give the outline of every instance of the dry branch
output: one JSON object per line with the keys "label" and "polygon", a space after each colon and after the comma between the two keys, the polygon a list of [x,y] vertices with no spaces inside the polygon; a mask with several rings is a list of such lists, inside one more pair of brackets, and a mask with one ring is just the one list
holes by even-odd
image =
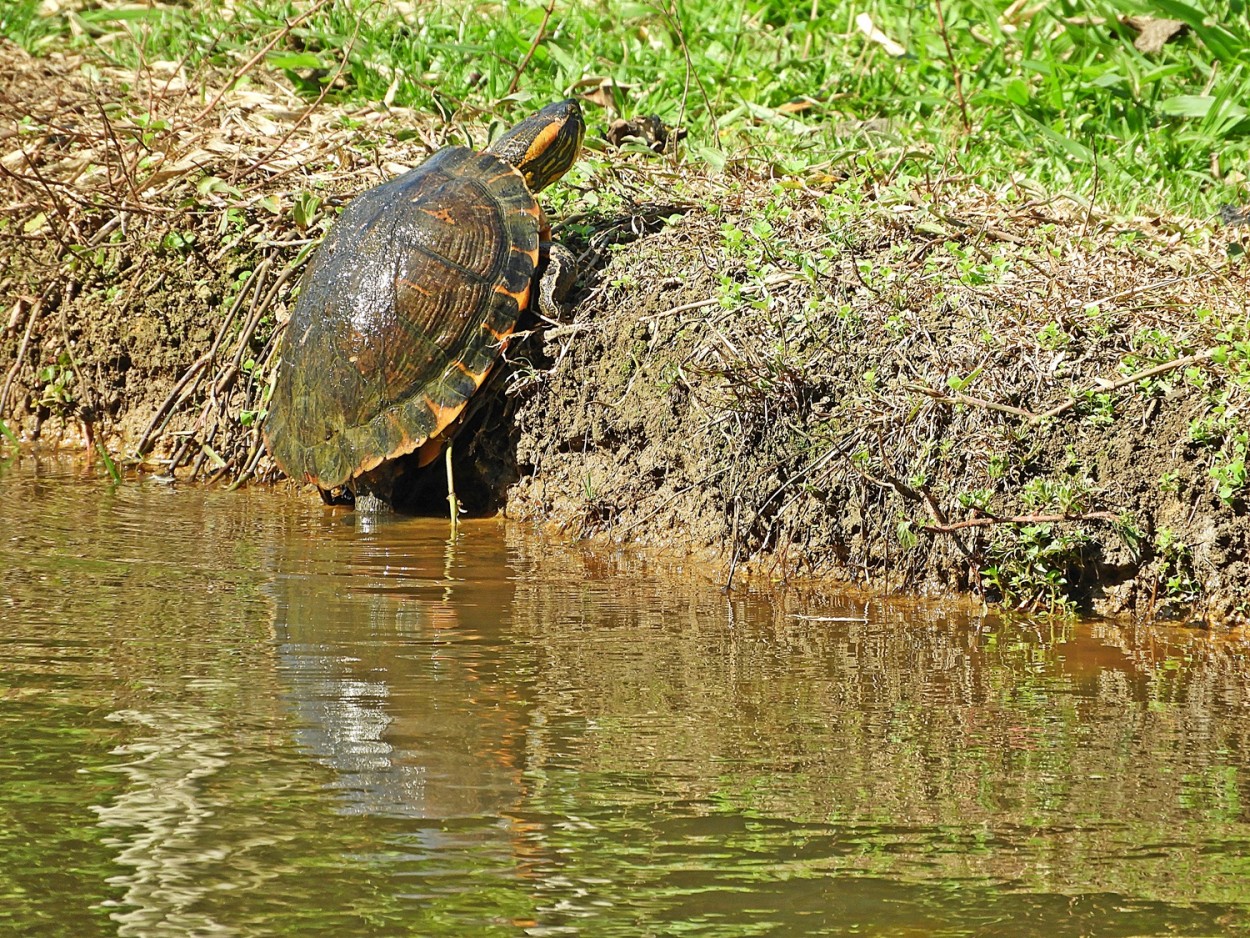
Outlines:
{"label": "dry branch", "polygon": [[1044,513],[1008,516],[997,516],[985,514],[964,521],[944,524],[927,525],[922,529],[931,533],[951,533],[966,529],[999,525],[1056,523],[1097,520],[1115,522],[1121,517],[1114,512],[1104,511],[1081,513]]}

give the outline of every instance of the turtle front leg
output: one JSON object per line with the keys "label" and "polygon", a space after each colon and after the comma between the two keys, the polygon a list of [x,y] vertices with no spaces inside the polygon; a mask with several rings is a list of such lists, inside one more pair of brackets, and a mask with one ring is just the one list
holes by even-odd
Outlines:
{"label": "turtle front leg", "polygon": [[578,267],[575,255],[569,249],[555,241],[543,241],[540,245],[540,261],[541,273],[539,277],[537,296],[538,311],[542,316],[553,320],[562,318],[566,310],[563,302],[571,292],[578,275]]}
{"label": "turtle front leg", "polygon": [[349,486],[353,494],[355,511],[360,514],[372,515],[386,513],[392,510],[392,496],[395,479],[395,464],[388,460],[372,470],[366,471],[349,482]]}

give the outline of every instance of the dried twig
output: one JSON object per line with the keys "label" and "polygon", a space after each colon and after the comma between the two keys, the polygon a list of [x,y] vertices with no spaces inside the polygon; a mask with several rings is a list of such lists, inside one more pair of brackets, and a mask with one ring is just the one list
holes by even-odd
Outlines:
{"label": "dried twig", "polygon": [[[716,146],[720,146],[719,124],[705,87],[697,71],[694,67],[682,25],[679,19],[676,1],[672,1],[662,11],[672,27],[677,37],[683,53],[685,72],[682,96],[679,103],[676,127],[681,128],[684,123],[689,93],[689,87],[692,76],[698,87],[705,106],[708,119],[711,123],[713,140]],[[675,147],[672,154],[676,166],[677,152]]]}
{"label": "dried twig", "polygon": [[1148,379],[1194,364],[1209,360],[1214,356],[1216,349],[1209,349],[1203,352],[1180,358],[1144,369],[1129,376],[1113,382],[1101,382],[1096,386],[1088,388],[1079,395],[1042,413],[1029,417],[1031,423],[1039,423],[1057,416],[1079,403],[1083,394],[1100,391],[1105,392],[1112,392]]}
{"label": "dried twig", "polygon": [[929,525],[924,526],[924,530],[933,533],[950,533],[971,528],[1008,524],[1037,524],[1095,520],[1115,522],[1121,517],[1114,512],[1104,511],[1081,513],[1066,513],[1034,514],[1010,516],[999,516],[980,514],[976,517],[959,522]]}
{"label": "dried twig", "polygon": [[521,77],[531,60],[534,53],[546,34],[546,28],[552,15],[556,0],[549,0],[544,10],[543,16],[538,29],[529,47],[516,68],[507,90],[505,96],[511,95],[516,92]]}
{"label": "dried twig", "polygon": [[1037,420],[1036,415],[1027,410],[1013,406],[983,399],[960,393],[948,394],[926,385],[915,383],[910,383],[904,386],[909,390],[927,395],[939,403],[950,404],[963,404],[1000,412],[1024,418],[1031,421]]}
{"label": "dried twig", "polygon": [[14,362],[7,375],[3,388],[0,392],[0,414],[4,413],[8,401],[8,397],[15,378],[25,359],[38,316],[51,287],[33,303],[29,312],[25,331]]}
{"label": "dried twig", "polygon": [[966,100],[962,88],[962,76],[951,45],[944,17],[941,0],[934,0],[938,24],[939,33],[943,41],[951,68],[954,88],[965,133],[970,133],[972,128]]}
{"label": "dried twig", "polygon": [[175,402],[192,381],[196,379],[211,359],[211,353],[206,353],[195,360],[175,384],[162,403],[158,407],[140,437],[135,449],[140,458],[146,454],[153,434],[157,431],[158,425],[163,429],[163,420],[173,410]]}
{"label": "dried twig", "polygon": [[289,35],[294,28],[315,15],[324,7],[335,2],[335,0],[318,0],[313,6],[302,14],[289,21],[256,53],[242,65],[238,67],[213,98],[187,124],[192,127],[199,125],[208,114],[212,112],[237,82],[271,51],[275,46]]}

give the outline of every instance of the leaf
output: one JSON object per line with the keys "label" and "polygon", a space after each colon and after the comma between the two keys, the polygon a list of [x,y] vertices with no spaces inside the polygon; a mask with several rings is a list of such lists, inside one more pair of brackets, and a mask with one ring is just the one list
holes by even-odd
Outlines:
{"label": "leaf", "polygon": [[1087,162],[1096,162],[1096,157],[1094,152],[1083,144],[1058,132],[1046,124],[1036,120],[1030,116],[1025,115],[1042,133],[1046,137],[1075,159]]}
{"label": "leaf", "polygon": [[815,102],[810,99],[797,99],[783,103],[777,107],[777,112],[785,114],[793,114],[800,113],[815,107]]}
{"label": "leaf", "polygon": [[197,194],[204,195],[215,193],[227,194],[236,198],[242,198],[242,192],[219,177],[213,176],[205,176],[196,183]]}
{"label": "leaf", "polygon": [[746,106],[748,113],[757,120],[769,123],[782,128],[797,135],[812,133],[816,128],[788,116],[774,109],[748,102]]}
{"label": "leaf", "polygon": [[907,54],[907,49],[881,31],[874,23],[870,15],[865,12],[857,15],[855,21],[857,27],[869,41],[879,44],[887,54],[893,57],[901,57]]}
{"label": "leaf", "polygon": [[1134,43],[1134,47],[1144,54],[1155,54],[1161,52],[1167,42],[1181,37],[1189,27],[1183,20],[1156,18],[1148,16],[1127,16],[1122,18],[1122,22],[1138,32],[1138,36]]}
{"label": "leaf", "polygon": [[299,228],[306,229],[314,222],[321,204],[321,199],[311,192],[304,191],[298,194],[293,200],[292,209],[293,218]]}
{"label": "leaf", "polygon": [[723,151],[708,147],[700,147],[693,151],[694,155],[699,159],[704,162],[713,173],[719,173],[724,170],[726,163],[726,156]]}
{"label": "leaf", "polygon": [[101,441],[97,440],[94,441],[95,449],[101,458],[110,477],[114,485],[122,483],[122,476],[115,462]]}
{"label": "leaf", "polygon": [[947,385],[952,391],[960,392],[966,389],[974,383],[983,371],[983,367],[978,367],[966,377],[962,378],[956,375],[952,375],[947,378]]}
{"label": "leaf", "polygon": [[275,68],[286,70],[311,69],[321,69],[325,67],[321,59],[313,53],[306,52],[286,53],[272,54],[267,57],[268,64]]}
{"label": "leaf", "polygon": [[1002,92],[1008,101],[1018,106],[1025,106],[1029,101],[1031,94],[1026,82],[1018,78],[1012,78],[1003,83]]}
{"label": "leaf", "polygon": [[[1206,118],[1219,100],[1213,95],[1178,95],[1159,102],[1159,109],[1166,115],[1192,118]],[[1227,103],[1220,113],[1223,117],[1239,119],[1245,117],[1249,112],[1239,105]]]}
{"label": "leaf", "polygon": [[1241,49],[1241,42],[1232,32],[1217,24],[1207,25],[1203,12],[1179,0],[1154,0],[1153,6],[1168,17],[1178,20],[1188,25],[1214,55],[1223,62],[1231,64],[1238,59]]}
{"label": "leaf", "polygon": [[1119,85],[1123,85],[1127,83],[1125,77],[1116,72],[1112,71],[1100,75],[1091,82],[1092,86],[1103,88],[1112,88]]}
{"label": "leaf", "polygon": [[562,68],[567,75],[577,75],[581,69],[576,59],[557,44],[553,42],[547,42],[543,47],[554,61]]}
{"label": "leaf", "polygon": [[128,7],[121,9],[107,9],[85,10],[79,11],[75,15],[85,23],[130,22],[159,22],[169,11],[169,7],[159,6],[152,7]]}
{"label": "leaf", "polygon": [[623,21],[654,18],[655,10],[651,5],[640,2],[626,2],[613,6],[613,16]]}

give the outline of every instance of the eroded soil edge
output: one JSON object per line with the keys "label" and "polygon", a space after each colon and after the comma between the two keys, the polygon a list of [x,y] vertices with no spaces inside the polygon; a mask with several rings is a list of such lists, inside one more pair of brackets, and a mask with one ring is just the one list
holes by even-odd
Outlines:
{"label": "eroded soil edge", "polygon": [[[563,189],[552,215],[585,213],[564,235],[589,261],[572,318],[520,341],[460,448],[458,467],[479,482],[481,503],[568,533],[698,551],[739,572],[823,578],[907,592],[967,592],[1025,609],[1057,606],[1222,621],[1245,616],[1250,598],[1246,457],[1250,372],[1246,263],[1228,249],[1236,234],[1204,220],[1115,218],[1018,181],[988,191],[974,182],[827,177],[782,183],[735,173],[713,178],[672,172],[666,163],[624,156],[598,160]],[[346,197],[469,132],[395,111],[336,113],[255,85],[196,96],[176,72],[146,83],[124,74],[86,73],[75,59],[31,59],[5,45],[0,234],[0,421],[27,445],[97,445],[121,464],[198,479],[277,481],[258,440],[278,339],[306,257]]]}

